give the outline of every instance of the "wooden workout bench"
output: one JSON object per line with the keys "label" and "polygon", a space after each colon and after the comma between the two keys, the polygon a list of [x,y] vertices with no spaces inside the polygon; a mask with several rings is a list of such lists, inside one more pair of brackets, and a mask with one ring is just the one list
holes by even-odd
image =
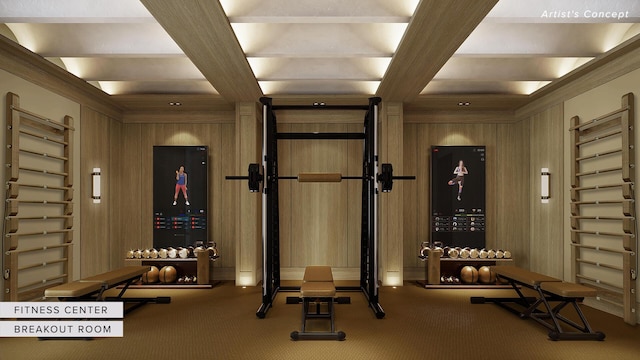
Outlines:
{"label": "wooden workout bench", "polygon": [[[512,266],[493,266],[492,269],[498,277],[507,280],[519,297],[500,298],[471,297],[471,303],[476,304],[492,302],[514,313],[522,318],[531,318],[549,329],[549,337],[553,340],[604,340],[605,333],[593,331],[578,304],[586,297],[593,297],[597,295],[596,290],[580,284],[568,283],[558,279]],[[560,311],[569,304],[573,306],[583,325],[581,325],[561,315]],[[538,293],[538,297],[525,297],[518,286],[523,286],[534,290]],[[571,332],[563,331],[560,321],[577,330]],[[550,302],[559,302],[555,307],[551,307]],[[539,305],[544,305],[544,310],[539,309]],[[520,307],[513,307],[512,303]]]}
{"label": "wooden workout bench", "polygon": [[[97,275],[80,280],[59,285],[46,289],[44,294],[46,298],[55,298],[66,301],[84,301],[88,300],[99,301],[122,301],[125,305],[132,302],[133,306],[125,307],[125,314],[147,303],[170,303],[171,297],[166,297],[140,298],[122,297],[131,284],[136,281],[145,273],[150,270],[150,266],[127,266],[122,268]],[[117,296],[111,297],[104,297],[104,291],[120,285],[124,285]]]}
{"label": "wooden workout bench", "polygon": [[[300,297],[302,300],[302,319],[301,332],[293,331],[290,336],[292,340],[345,340],[346,334],[341,331],[336,332],[335,327],[334,298],[336,294],[336,289],[333,280],[332,272],[330,266],[308,266],[305,270],[303,281],[300,291]],[[316,331],[310,332],[306,331],[306,323],[307,319],[326,319],[330,320],[330,332],[322,332]],[[328,308],[326,312],[321,312],[320,308],[322,303],[326,303]],[[315,303],[316,307],[315,312],[310,312],[309,310],[311,303]]]}

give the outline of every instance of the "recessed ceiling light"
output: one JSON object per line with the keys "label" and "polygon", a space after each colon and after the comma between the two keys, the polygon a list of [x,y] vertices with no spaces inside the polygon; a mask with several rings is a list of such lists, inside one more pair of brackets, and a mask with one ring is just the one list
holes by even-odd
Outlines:
{"label": "recessed ceiling light", "polygon": [[470,102],[466,101],[467,102],[463,101],[459,101],[461,102],[458,102],[458,106],[470,106]]}
{"label": "recessed ceiling light", "polygon": [[324,102],[315,102],[314,101],[313,106],[326,106],[326,103]]}
{"label": "recessed ceiling light", "polygon": [[169,102],[169,105],[172,106],[180,106],[183,104],[180,102]]}

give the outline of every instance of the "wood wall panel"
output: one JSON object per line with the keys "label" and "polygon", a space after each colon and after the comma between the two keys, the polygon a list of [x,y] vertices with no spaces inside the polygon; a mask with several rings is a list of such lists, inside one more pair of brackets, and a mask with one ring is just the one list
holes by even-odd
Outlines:
{"label": "wood wall panel", "polygon": [[[280,199],[281,268],[303,268],[308,265],[330,265],[336,268],[354,268],[359,266],[359,255],[361,203],[361,182],[354,180],[345,180],[339,183],[299,183],[294,180],[281,180],[279,184]],[[362,171],[362,141],[320,140],[315,141],[281,140],[278,145],[280,175],[294,175],[304,172],[330,172],[353,176],[360,176]],[[313,123],[291,123],[279,125],[279,132],[362,132],[362,124],[336,123],[323,124]]]}
{"label": "wood wall panel", "polygon": [[[379,249],[380,253],[379,260],[380,276],[384,285],[396,286],[403,284],[403,250],[404,235],[403,226],[404,209],[403,205],[404,181],[394,181],[392,192],[379,194]],[[392,163],[395,176],[404,174],[403,162],[404,158],[403,150],[403,103],[384,102],[380,113],[379,126],[379,163]]]}
{"label": "wood wall panel", "polygon": [[506,249],[512,252],[514,259],[515,265],[525,268],[529,267],[530,248],[529,215],[530,207],[529,202],[531,189],[530,185],[531,181],[529,161],[529,121],[522,121],[512,124],[498,125],[497,130],[497,142],[496,161],[497,169],[496,180],[498,184],[496,202],[497,206],[496,248]]}
{"label": "wood wall panel", "polygon": [[118,200],[120,204],[117,211],[121,231],[112,230],[121,240],[115,243],[118,248],[113,250],[119,259],[123,259],[128,249],[149,248],[153,247],[153,230],[152,226],[153,208],[153,194],[151,190],[153,185],[153,145],[205,145],[209,147],[209,225],[209,239],[217,243],[221,256],[215,266],[226,273],[235,266],[235,220],[236,204],[234,183],[224,179],[225,175],[235,175],[235,126],[231,117],[227,122],[205,123],[190,123],[178,124],[145,122],[132,124],[120,124],[114,133],[120,133],[121,142],[112,141],[111,145],[120,151],[121,168],[114,182],[119,183]]}
{"label": "wood wall panel", "polygon": [[143,222],[141,209],[144,205],[142,202],[142,170],[144,166],[149,166],[149,164],[142,163],[142,129],[141,125],[123,125],[122,130],[122,147],[123,151],[122,164],[122,172],[116,177],[116,181],[120,184],[119,196],[120,202],[120,212],[119,221],[122,233],[123,243],[124,248],[121,256],[124,258],[125,254],[124,250],[142,248],[142,230]]}
{"label": "wood wall panel", "polygon": [[[235,276],[237,285],[255,285],[261,280],[262,272],[261,229],[261,197],[259,193],[251,193],[247,191],[246,182],[233,181],[231,187],[229,192],[234,193],[237,203],[235,211],[237,215],[234,220],[237,237],[236,241]],[[236,123],[236,146],[237,156],[232,158],[236,167],[236,174],[247,174],[248,164],[253,163],[261,163],[262,125],[261,111],[255,103],[237,103],[235,119]]]}
{"label": "wood wall panel", "polygon": [[[564,224],[563,213],[563,146],[564,133],[563,128],[563,107],[560,103],[530,117],[529,133],[530,139],[530,194],[529,198],[530,208],[530,257],[529,262],[531,270],[559,278],[563,278],[563,228]],[[548,167],[550,174],[550,198],[548,204],[542,204],[540,200],[540,172],[542,167]]]}
{"label": "wood wall panel", "polygon": [[[361,233],[362,205],[362,181],[356,180],[347,181],[348,204],[347,207],[347,249],[347,267],[351,269],[355,268],[360,269],[361,253]],[[349,141],[347,144],[348,153],[346,174],[352,176],[361,176],[363,169],[363,159],[364,143],[361,141]],[[349,131],[359,132],[363,131],[361,122],[356,125],[350,125]]]}
{"label": "wood wall panel", "polygon": [[[506,171],[506,165],[499,161],[498,154],[498,128],[507,125],[503,124],[491,124],[421,123],[415,121],[404,124],[404,173],[417,176],[416,181],[404,183],[404,241],[403,250],[405,274],[405,280],[424,278],[424,264],[417,258],[420,242],[429,241],[430,197],[430,150],[432,145],[485,145],[487,154],[486,172],[486,246],[495,249],[499,243],[508,249],[510,245],[509,239],[503,238],[498,239],[498,224],[501,220],[498,216],[497,207],[503,197],[513,197],[518,195],[512,193],[509,188],[499,185],[497,181],[499,173]],[[526,221],[523,217],[522,222]]]}
{"label": "wood wall panel", "polygon": [[123,185],[124,177],[118,175],[124,173],[123,158],[124,160],[122,123],[118,121],[109,121],[109,144],[108,151],[110,155],[109,166],[108,182],[105,186],[105,190],[109,195],[111,205],[109,208],[109,232],[111,247],[113,250],[110,254],[110,268],[112,269],[124,266],[123,254],[125,249],[124,242],[124,233],[119,223],[120,218],[122,199],[120,195]]}
{"label": "wood wall panel", "polygon": [[218,126],[219,132],[219,138],[211,141],[212,148],[217,143],[219,146],[214,153],[212,149],[210,159],[214,165],[219,164],[214,173],[210,170],[209,178],[218,180],[214,182],[213,194],[210,198],[209,208],[213,210],[213,215],[215,220],[214,227],[213,240],[217,242],[220,250],[224,252],[226,259],[219,264],[222,267],[230,268],[235,266],[236,251],[235,240],[236,242],[235,213],[237,198],[237,188],[242,187],[246,192],[245,183],[235,183],[222,180],[223,176],[235,174],[236,164],[229,159],[236,159],[235,148],[235,124],[226,123]]}
{"label": "wood wall panel", "polygon": [[[90,276],[110,270],[117,263],[115,259],[119,240],[113,234],[114,225],[113,209],[116,208],[118,189],[111,186],[114,179],[117,179],[119,171],[111,167],[118,164],[111,159],[119,155],[112,153],[113,147],[112,142],[117,140],[118,133],[113,134],[112,129],[119,127],[118,122],[84,105],[81,110],[81,164],[80,168],[81,184],[80,191],[76,192],[75,197],[80,203],[82,214],[80,232],[81,243],[80,252],[80,277]],[[92,189],[92,178],[91,174],[94,167],[101,168],[101,203],[95,205],[90,197]]]}

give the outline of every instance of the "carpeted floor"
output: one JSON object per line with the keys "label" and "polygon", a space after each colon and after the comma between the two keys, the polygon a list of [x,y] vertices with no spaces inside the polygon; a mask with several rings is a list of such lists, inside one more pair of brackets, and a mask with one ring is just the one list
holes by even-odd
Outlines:
{"label": "carpeted floor", "polygon": [[0,338],[0,360],[41,359],[90,359],[94,360],[143,359],[279,359],[343,359],[354,360],[393,359],[600,359],[640,359],[640,327],[627,326],[621,319],[587,307],[583,307],[594,329],[606,332],[606,341],[550,341],[546,329],[531,320],[521,320],[509,312],[491,304],[471,305],[469,296],[512,296],[512,290],[426,290],[409,283],[396,289],[385,287],[381,289],[380,302],[388,315],[382,320],[376,319],[361,293],[349,293],[353,303],[336,305],[336,326],[347,333],[346,341],[290,341],[289,334],[300,327],[300,305],[285,305],[286,296],[294,293],[280,293],[274,306],[263,320],[254,316],[261,299],[259,287],[243,288],[224,283],[210,290],[130,290],[129,296],[150,291],[172,297],[172,304],[150,304],[134,311],[124,319],[124,338],[85,340],[54,340],[40,341],[30,338]]}

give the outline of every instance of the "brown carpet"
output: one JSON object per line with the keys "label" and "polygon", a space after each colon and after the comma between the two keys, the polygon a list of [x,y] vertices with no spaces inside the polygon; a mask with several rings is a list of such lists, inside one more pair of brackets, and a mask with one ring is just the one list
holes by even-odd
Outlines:
{"label": "brown carpet", "polygon": [[531,320],[521,320],[512,314],[492,304],[470,305],[469,296],[511,296],[512,290],[426,290],[409,283],[396,289],[385,287],[381,289],[380,301],[387,314],[386,319],[376,319],[361,293],[349,293],[353,303],[336,305],[337,328],[346,332],[346,341],[290,341],[289,334],[300,327],[300,305],[285,305],[286,296],[296,293],[280,293],[274,306],[264,319],[258,319],[254,314],[260,302],[260,288],[254,287],[244,289],[225,283],[208,290],[131,290],[129,295],[154,293],[172,296],[172,304],[150,304],[134,311],[125,317],[124,338],[85,340],[53,340],[41,341],[31,338],[0,338],[0,360],[42,359],[90,359],[94,360],[141,359],[159,360],[166,359],[347,359],[351,360],[400,359],[640,359],[640,327],[627,326],[620,318],[583,306],[594,329],[606,332],[606,341],[550,341],[546,329]]}

